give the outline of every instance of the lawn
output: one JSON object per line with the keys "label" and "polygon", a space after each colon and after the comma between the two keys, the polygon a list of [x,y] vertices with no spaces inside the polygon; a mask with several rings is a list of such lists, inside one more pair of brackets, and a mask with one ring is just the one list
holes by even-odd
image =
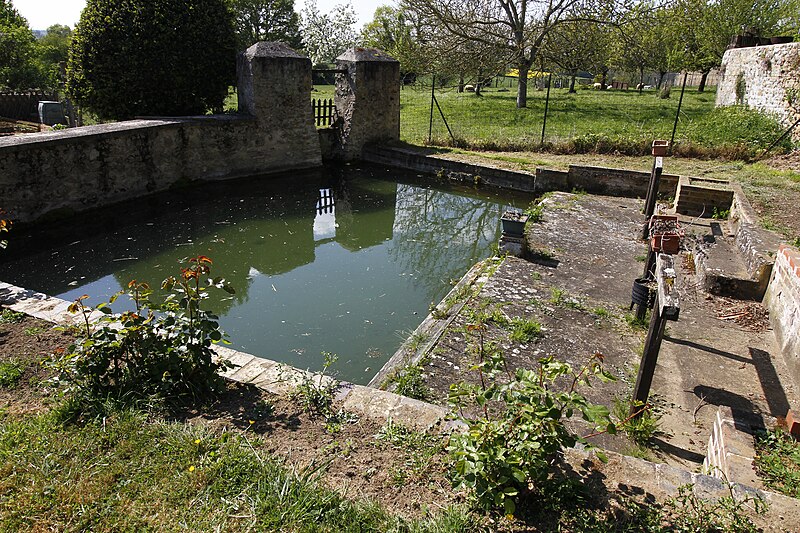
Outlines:
{"label": "lawn", "polygon": [[[659,99],[654,91],[617,90],[599,91],[584,89],[572,94],[565,89],[551,89],[545,141],[554,142],[589,134],[643,138],[670,138],[679,100],[679,91],[674,91],[669,99]],[[540,142],[546,95],[546,91],[529,90],[528,108],[516,109],[516,95],[514,91],[501,92],[502,89],[488,88],[478,97],[473,93],[459,93],[452,89],[437,91],[436,97],[455,136],[471,142],[500,139],[507,143],[531,144]],[[405,87],[401,92],[401,136],[405,141],[418,144],[427,140],[430,121],[430,87]],[[715,94],[713,88],[702,93],[687,89],[682,106],[678,135],[680,139],[688,123],[695,122],[709,113],[714,108]],[[448,133],[438,110],[434,109],[433,138],[446,138]]]}

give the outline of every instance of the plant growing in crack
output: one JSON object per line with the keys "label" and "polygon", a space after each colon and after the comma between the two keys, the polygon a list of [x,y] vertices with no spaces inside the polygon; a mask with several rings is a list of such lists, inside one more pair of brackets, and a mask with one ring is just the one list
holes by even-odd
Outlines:
{"label": "plant growing in crack", "polygon": [[[597,352],[576,371],[568,364],[549,357],[539,360],[538,368],[509,370],[502,352],[495,343],[486,340],[486,325],[479,322],[466,326],[476,363],[470,369],[478,373],[478,384],[459,383],[451,385],[448,399],[455,417],[469,427],[466,432],[451,436],[447,449],[453,462],[452,480],[455,487],[471,491],[480,507],[487,509],[501,509],[505,515],[514,515],[518,500],[539,490],[562,449],[573,446],[579,442],[590,444],[567,428],[564,420],[578,414],[592,426],[592,436],[604,432],[614,433],[616,429],[605,406],[593,404],[578,392],[579,387],[588,385],[594,377],[608,382],[616,379],[602,368],[603,356]],[[598,450],[598,457],[605,459]]]}

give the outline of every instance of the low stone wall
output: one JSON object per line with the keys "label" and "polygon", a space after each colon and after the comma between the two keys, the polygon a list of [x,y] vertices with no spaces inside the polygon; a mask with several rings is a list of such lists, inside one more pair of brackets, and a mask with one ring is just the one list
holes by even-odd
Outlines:
{"label": "low stone wall", "polygon": [[209,117],[151,120],[139,120],[25,136],[17,136],[0,139],[0,198],[14,220],[22,222],[32,221],[49,213],[62,215],[155,192],[194,180],[209,180],[262,174],[292,169],[319,166],[321,162],[318,143],[316,153],[307,146],[299,146],[288,137],[266,133],[259,127],[254,117],[221,115]]}
{"label": "low stone wall", "polygon": [[787,364],[796,382],[800,383],[800,252],[795,248],[785,245],[781,245],[772,272],[772,277],[765,296],[765,303],[770,313],[770,320],[779,344]]}
{"label": "low stone wall", "polygon": [[[730,49],[725,52],[720,69],[721,75],[716,94],[716,106],[725,106],[741,104],[777,115],[786,128],[800,118],[800,101],[795,101],[793,108],[787,100],[787,89],[800,90],[800,42],[776,45]],[[792,136],[796,140],[800,140],[800,129],[795,129]]]}
{"label": "low stone wall", "polygon": [[[371,162],[389,165],[438,175],[451,181],[482,185],[525,192],[538,193],[580,190],[588,193],[627,197],[646,197],[650,174],[646,172],[600,167],[570,165],[568,172],[538,167],[534,173],[523,171],[515,171],[483,164],[477,165],[430,155],[413,149],[380,145],[367,145],[363,152],[364,159]],[[664,197],[674,197],[679,177],[671,174],[662,174],[658,193]]]}

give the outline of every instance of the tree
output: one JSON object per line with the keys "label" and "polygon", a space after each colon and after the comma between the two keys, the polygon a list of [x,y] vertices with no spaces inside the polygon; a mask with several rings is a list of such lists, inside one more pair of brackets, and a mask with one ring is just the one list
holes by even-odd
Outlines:
{"label": "tree", "polygon": [[358,35],[354,28],[357,21],[355,11],[350,3],[336,5],[329,13],[320,13],[314,0],[307,0],[302,13],[302,30],[306,52],[314,64],[331,63],[343,52],[358,43]]}
{"label": "tree", "polygon": [[238,50],[244,50],[253,44],[260,41],[281,41],[296,49],[302,48],[302,38],[300,32],[300,17],[294,10],[294,0],[229,0],[231,9],[234,15]]}
{"label": "tree", "polygon": [[569,22],[561,25],[548,35],[543,44],[542,55],[546,60],[560,68],[570,76],[569,93],[575,93],[575,80],[578,72],[600,70],[609,64],[610,47],[611,37],[607,28],[600,24]]}
{"label": "tree", "polygon": [[799,0],[677,0],[674,9],[676,15],[673,20],[677,33],[685,44],[683,64],[688,68],[700,71],[703,75],[698,91],[703,91],[707,74],[713,68],[720,65],[723,56],[732,38],[742,32],[742,28],[754,28],[763,36],[770,36],[787,33],[797,35]]}
{"label": "tree", "polygon": [[67,70],[67,91],[77,104],[92,110],[103,119],[124,119],[139,115],[187,115],[204,113],[209,109],[220,109],[235,76],[235,39],[232,16],[223,0],[130,0],[122,2],[115,0],[89,0],[73,36]]}
{"label": "tree", "polygon": [[419,22],[413,18],[413,14],[402,7],[398,8],[385,5],[377,7],[372,21],[363,26],[360,39],[363,46],[377,48],[384,51],[396,59],[401,63],[401,68],[404,73],[426,71],[427,59],[420,41],[420,29]]}
{"label": "tree", "polygon": [[68,57],[69,46],[71,41],[72,31],[70,27],[63,25],[56,24],[49,27],[46,32],[36,43],[36,53],[45,82],[48,88],[53,88],[62,87],[64,70]]}
{"label": "tree", "polygon": [[41,79],[41,74],[35,59],[35,38],[28,25],[27,20],[18,13],[9,0],[0,0],[0,86],[12,89],[24,89],[38,86]]}
{"label": "tree", "polygon": [[614,2],[604,3],[602,7],[591,4],[591,0],[560,0],[556,2],[548,0],[404,0],[408,8],[437,21],[446,32],[465,40],[498,50],[503,50],[518,73],[517,107],[527,107],[527,94],[528,72],[534,63],[547,35],[564,23],[585,21],[604,22],[615,14],[616,6]]}

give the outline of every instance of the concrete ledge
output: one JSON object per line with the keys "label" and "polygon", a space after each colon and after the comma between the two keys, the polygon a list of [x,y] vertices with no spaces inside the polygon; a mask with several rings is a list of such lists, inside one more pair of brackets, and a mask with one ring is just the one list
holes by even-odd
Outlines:
{"label": "concrete ledge", "polygon": [[[568,172],[550,169],[537,168],[535,173],[509,170],[485,164],[478,165],[448,159],[409,148],[378,145],[369,145],[364,148],[363,157],[366,161],[394,166],[437,175],[451,181],[533,193],[580,190],[585,192],[616,196],[638,198],[646,196],[650,174],[645,172],[611,168],[570,165]],[[658,193],[663,197],[675,196],[679,176],[663,173]]]}

